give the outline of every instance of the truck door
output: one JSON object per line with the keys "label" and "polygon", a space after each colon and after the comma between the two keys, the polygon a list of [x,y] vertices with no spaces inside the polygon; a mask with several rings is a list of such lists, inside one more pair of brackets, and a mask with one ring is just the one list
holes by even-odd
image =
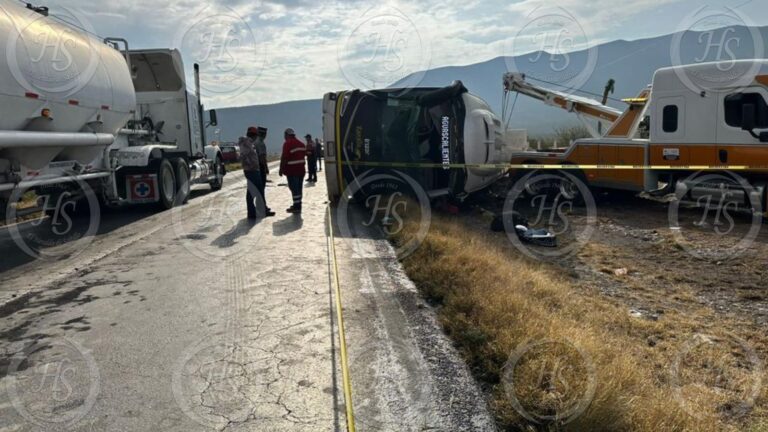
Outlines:
{"label": "truck door", "polygon": [[742,110],[744,105],[749,104],[755,106],[756,134],[768,128],[768,91],[762,87],[750,87],[737,92],[721,95],[718,110],[717,122],[718,126],[717,135],[717,159],[716,164],[729,165],[741,165],[764,166],[768,165],[768,159],[765,155],[766,144],[760,142],[747,131],[741,129]]}
{"label": "truck door", "polygon": [[651,141],[650,158],[651,165],[689,165],[689,147],[683,144],[686,132],[686,105],[684,96],[662,97],[655,101],[651,122],[652,137]]}

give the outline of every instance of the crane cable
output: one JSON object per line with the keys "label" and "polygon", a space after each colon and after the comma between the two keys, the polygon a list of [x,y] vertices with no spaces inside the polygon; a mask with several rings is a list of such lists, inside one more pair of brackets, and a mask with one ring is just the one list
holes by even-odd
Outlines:
{"label": "crane cable", "polygon": [[[573,87],[569,87],[564,85],[533,77],[526,75],[526,79],[536,81],[550,85],[556,86],[569,91],[577,92],[581,93],[602,99],[603,95],[585,90],[580,89]],[[617,102],[625,103],[622,99],[611,97],[610,96],[606,99]]]}
{"label": "crane cable", "polygon": [[[512,114],[514,111],[519,94],[518,92],[515,92],[515,95],[512,104],[511,108],[508,111],[505,118],[503,118],[504,124],[508,127],[509,127],[509,123],[511,120]],[[507,104],[505,101],[505,109]]]}

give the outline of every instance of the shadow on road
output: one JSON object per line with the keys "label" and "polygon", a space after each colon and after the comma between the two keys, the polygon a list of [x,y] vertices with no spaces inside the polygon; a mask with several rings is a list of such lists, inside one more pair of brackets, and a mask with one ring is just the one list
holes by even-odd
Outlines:
{"label": "shadow on road", "polygon": [[251,230],[251,229],[263,221],[260,219],[254,220],[244,219],[238,222],[235,226],[211,242],[211,246],[216,246],[220,248],[229,248],[235,245],[238,238],[246,236]]}
{"label": "shadow on road", "polygon": [[295,231],[297,231],[301,229],[303,225],[303,220],[301,215],[292,215],[288,217],[273,224],[273,236],[283,236]]}
{"label": "shadow on road", "polygon": [[[12,229],[8,227],[0,227],[0,270],[0,274],[37,260],[38,257],[31,255],[21,247],[19,243],[23,243],[34,252],[37,252],[35,245],[24,242],[24,238],[34,237],[43,239],[55,237],[51,234],[53,229],[50,216],[41,219],[26,221],[17,225]],[[160,213],[155,205],[137,205],[114,209],[102,209],[94,237],[108,234],[120,228],[137,222]],[[90,215],[72,215],[70,233],[81,233],[81,235],[63,235],[56,239],[56,245],[60,246],[70,241],[79,241],[88,230],[91,220]],[[204,196],[212,192],[208,188],[192,189],[190,196],[191,200]],[[70,254],[62,254],[54,259],[58,261],[69,258]]]}

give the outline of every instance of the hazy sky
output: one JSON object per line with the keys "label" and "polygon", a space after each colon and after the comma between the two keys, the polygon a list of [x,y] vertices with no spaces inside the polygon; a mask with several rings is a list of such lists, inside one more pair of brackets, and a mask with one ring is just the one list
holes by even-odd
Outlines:
{"label": "hazy sky", "polygon": [[509,54],[528,52],[541,48],[566,51],[615,39],[638,39],[690,29],[735,24],[768,25],[768,11],[763,0],[715,0],[708,2],[696,0],[546,0],[438,0],[400,1],[348,0],[335,2],[298,0],[277,1],[223,0],[129,0],[106,2],[87,0],[60,0],[48,4],[52,14],[74,21],[102,36],[120,36],[129,40],[132,48],[173,47],[182,49],[188,69],[195,60],[202,65],[204,94],[208,108],[236,106],[321,97],[325,92],[339,89],[386,86],[409,73],[438,66],[470,64]]}

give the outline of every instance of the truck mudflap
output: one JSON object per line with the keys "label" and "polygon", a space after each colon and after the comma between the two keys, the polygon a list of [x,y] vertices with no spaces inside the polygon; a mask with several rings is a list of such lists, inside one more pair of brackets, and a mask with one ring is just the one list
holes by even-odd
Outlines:
{"label": "truck mudflap", "polygon": [[126,195],[127,202],[134,204],[147,203],[153,203],[159,201],[159,190],[157,176],[156,174],[137,174],[135,175],[126,175],[125,179]]}

